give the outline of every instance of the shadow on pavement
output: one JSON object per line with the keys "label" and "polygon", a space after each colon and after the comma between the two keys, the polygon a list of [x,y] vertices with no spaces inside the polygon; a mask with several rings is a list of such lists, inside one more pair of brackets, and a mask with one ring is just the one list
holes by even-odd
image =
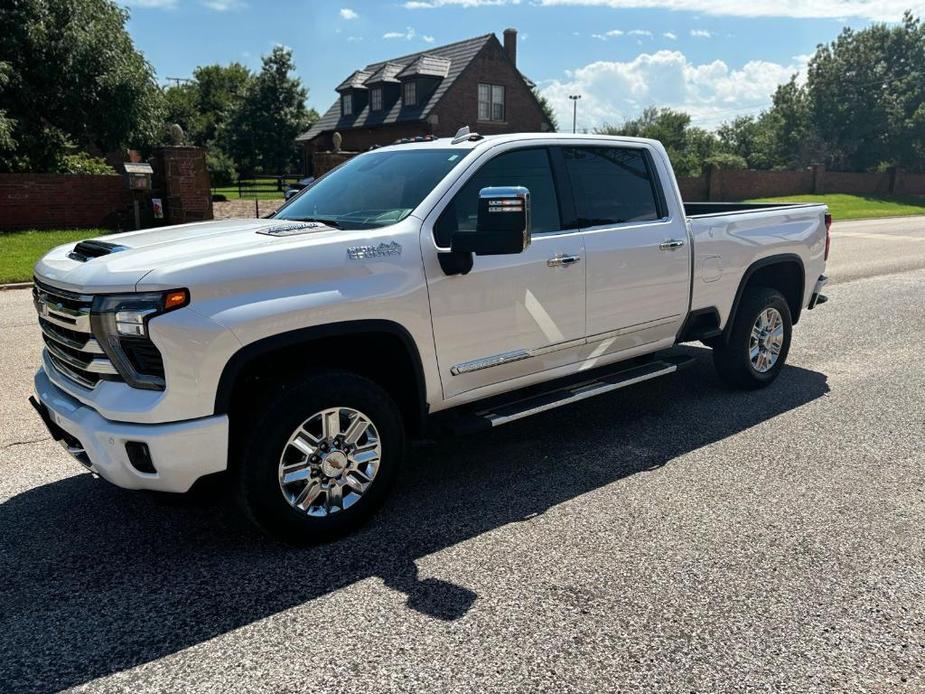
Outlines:
{"label": "shadow on pavement", "polygon": [[239,521],[220,503],[189,503],[120,490],[85,474],[27,491],[0,506],[0,689],[19,692],[59,690],[157,659],[370,577],[378,577],[388,586],[406,594],[408,607],[437,619],[454,620],[466,614],[478,595],[446,578],[419,580],[415,560],[509,523],[527,520],[555,505],[634,474],[663,466],[680,456],[806,404],[829,391],[824,374],[789,366],[771,388],[749,394],[722,389],[714,375],[708,349],[682,348],[699,360],[682,373],[540,415],[483,435],[443,441],[413,450],[386,508],[362,531],[334,544],[298,550],[269,541]]}

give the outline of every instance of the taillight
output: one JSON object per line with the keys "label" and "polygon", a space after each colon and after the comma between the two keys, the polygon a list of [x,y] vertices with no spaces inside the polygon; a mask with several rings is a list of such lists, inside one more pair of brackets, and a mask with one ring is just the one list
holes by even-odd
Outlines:
{"label": "taillight", "polygon": [[831,233],[832,217],[831,213],[826,213],[824,217],[824,221],[826,230],[826,234],[824,256],[824,260],[828,259],[829,255],[831,239]]}

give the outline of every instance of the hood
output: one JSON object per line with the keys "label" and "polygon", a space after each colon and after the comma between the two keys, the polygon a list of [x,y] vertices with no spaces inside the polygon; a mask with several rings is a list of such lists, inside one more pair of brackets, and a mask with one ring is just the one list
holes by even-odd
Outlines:
{"label": "hood", "polygon": [[269,219],[229,219],[173,226],[97,237],[83,242],[66,244],[52,250],[36,264],[35,273],[37,277],[65,289],[87,292],[133,292],[145,276],[155,271],[216,262],[226,258],[259,252],[262,247],[291,243],[309,236],[321,238],[335,237],[340,233],[328,226]]}

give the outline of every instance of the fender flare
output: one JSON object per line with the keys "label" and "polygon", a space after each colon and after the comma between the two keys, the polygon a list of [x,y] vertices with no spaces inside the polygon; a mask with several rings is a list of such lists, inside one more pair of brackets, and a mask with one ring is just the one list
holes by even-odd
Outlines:
{"label": "fender flare", "polygon": [[256,359],[278,350],[327,338],[363,334],[386,334],[399,339],[410,358],[415,375],[415,381],[417,408],[415,425],[423,426],[428,411],[425,376],[421,357],[413,338],[404,326],[391,320],[366,319],[339,322],[303,328],[265,337],[241,347],[225,364],[216,390],[214,414],[227,414],[230,408],[232,396],[236,382],[245,367]]}
{"label": "fender flare", "polygon": [[740,281],[724,327],[722,333],[724,339],[728,336],[731,326],[735,319],[743,293],[751,278],[758,270],[774,265],[795,262],[799,268],[800,274],[800,290],[798,300],[798,308],[792,317],[793,325],[798,322],[806,285],[805,268],[802,258],[798,255],[793,253],[787,253],[768,256],[754,261],[745,271]]}

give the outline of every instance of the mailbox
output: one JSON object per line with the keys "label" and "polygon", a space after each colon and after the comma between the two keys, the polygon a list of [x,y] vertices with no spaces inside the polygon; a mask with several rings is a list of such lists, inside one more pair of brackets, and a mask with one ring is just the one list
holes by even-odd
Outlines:
{"label": "mailbox", "polygon": [[153,174],[153,170],[150,164],[146,163],[125,163],[124,167],[128,188],[133,191],[150,191],[151,187],[151,178]]}

